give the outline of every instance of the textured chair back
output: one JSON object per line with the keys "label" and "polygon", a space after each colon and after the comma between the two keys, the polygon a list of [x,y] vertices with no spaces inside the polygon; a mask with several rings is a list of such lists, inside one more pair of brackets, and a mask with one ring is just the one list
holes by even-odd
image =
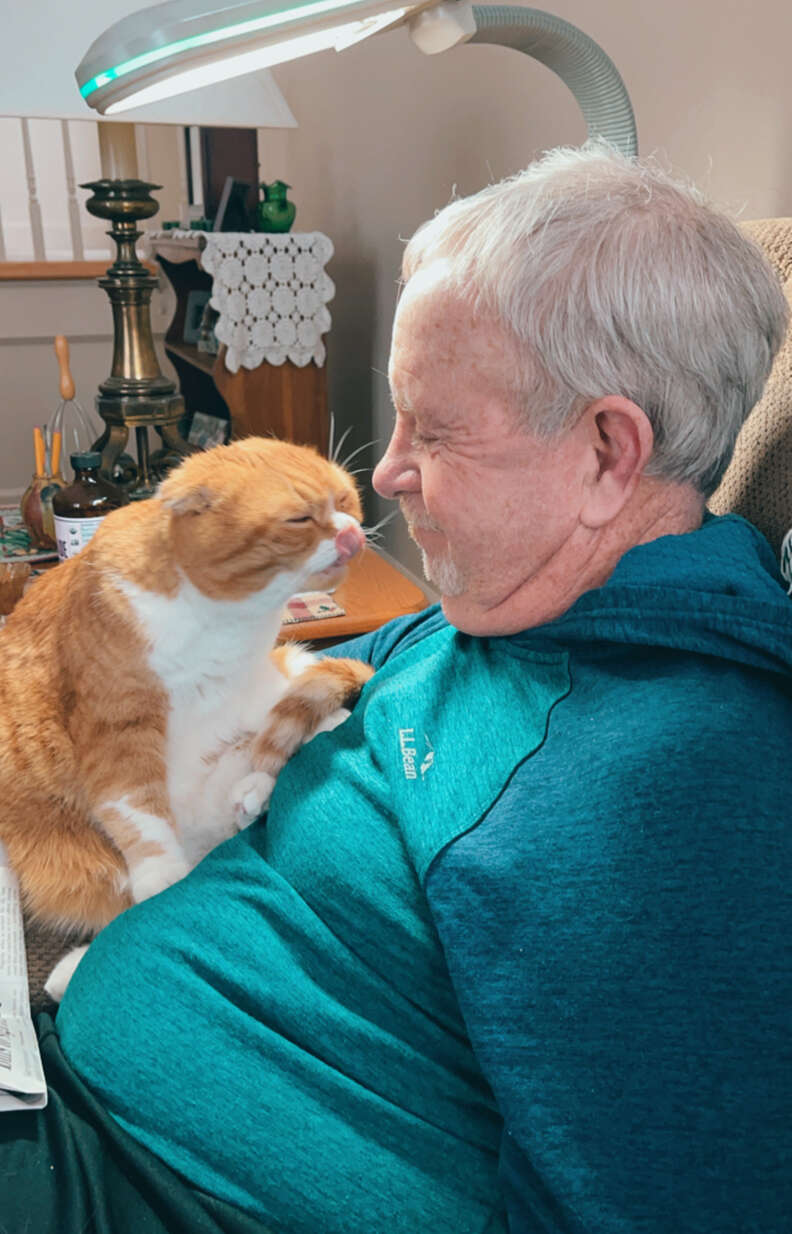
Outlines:
{"label": "textured chair back", "polygon": [[[777,357],[762,398],[750,415],[739,436],[732,461],[718,489],[708,503],[711,510],[719,514],[735,512],[747,518],[762,531],[778,554],[783,537],[792,525],[792,330],[790,330]],[[792,307],[792,218],[747,221],[742,226],[761,246],[779,274],[788,300]]]}

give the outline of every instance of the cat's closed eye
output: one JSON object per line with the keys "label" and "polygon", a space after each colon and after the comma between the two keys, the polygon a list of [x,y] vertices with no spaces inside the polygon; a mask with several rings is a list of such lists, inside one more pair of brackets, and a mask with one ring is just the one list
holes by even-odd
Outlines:
{"label": "cat's closed eye", "polygon": [[299,516],[287,519],[286,522],[289,524],[304,524],[313,521],[312,517],[309,515],[305,515],[303,516]]}

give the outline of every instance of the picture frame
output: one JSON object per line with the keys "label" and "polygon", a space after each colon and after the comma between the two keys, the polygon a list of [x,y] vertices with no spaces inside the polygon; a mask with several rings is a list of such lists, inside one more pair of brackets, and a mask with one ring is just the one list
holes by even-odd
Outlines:
{"label": "picture frame", "polygon": [[225,180],[212,228],[216,232],[249,232],[251,228],[247,199],[252,187],[250,183],[227,176]]}
{"label": "picture frame", "polygon": [[227,443],[230,433],[230,422],[203,412],[196,411],[193,415],[188,435],[188,441],[202,449],[208,449],[215,445]]}
{"label": "picture frame", "polygon": [[201,326],[204,309],[210,298],[211,291],[202,289],[192,289],[187,295],[183,333],[183,343],[197,345],[201,332]]}
{"label": "picture frame", "polygon": [[[200,183],[196,183],[190,201],[203,202],[204,216],[212,221],[216,216],[227,177],[248,183],[252,187],[247,200],[250,221],[246,230],[255,230],[255,213],[258,196],[259,170],[258,147],[258,131],[254,128],[232,128],[211,126],[199,128],[199,156],[197,160],[193,160]],[[230,225],[227,220],[223,230],[230,230]]]}

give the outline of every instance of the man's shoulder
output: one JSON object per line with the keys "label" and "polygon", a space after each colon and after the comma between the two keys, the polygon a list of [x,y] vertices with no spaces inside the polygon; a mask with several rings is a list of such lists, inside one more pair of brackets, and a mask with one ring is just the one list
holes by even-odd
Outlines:
{"label": "man's shoulder", "polygon": [[439,604],[435,604],[418,613],[394,619],[376,630],[330,648],[322,654],[361,659],[378,669],[394,656],[400,654],[442,630],[450,628]]}

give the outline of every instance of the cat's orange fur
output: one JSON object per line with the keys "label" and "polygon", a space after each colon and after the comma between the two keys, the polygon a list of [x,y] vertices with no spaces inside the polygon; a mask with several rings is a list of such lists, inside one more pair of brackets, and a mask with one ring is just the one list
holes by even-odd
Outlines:
{"label": "cat's orange fur", "polygon": [[[35,582],[8,619],[0,637],[0,834],[19,879],[27,913],[65,932],[94,933],[147,890],[136,892],[131,872],[156,862],[162,846],[154,821],[174,830],[176,854],[185,839],[174,811],[172,757],[185,758],[184,742],[173,744],[173,724],[190,735],[190,715],[176,715],[179,707],[202,707],[213,689],[231,691],[215,664],[203,679],[191,661],[193,647],[183,648],[186,684],[169,676],[167,641],[158,652],[158,624],[173,622],[176,652],[179,621],[192,602],[207,609],[206,630],[200,626],[194,656],[212,644],[211,614],[235,617],[273,594],[272,614],[263,604],[260,640],[275,729],[252,731],[245,723],[218,743],[249,745],[250,770],[274,773],[301,740],[362,685],[372,670],[358,662],[328,659],[315,664],[288,648],[271,653],[284,591],[334,585],[344,574],[344,563],[361,545],[359,498],[349,475],[308,448],[252,438],[190,457],[163,482],[155,498],[126,506],[107,517],[84,550]],[[185,871],[173,859],[155,879],[164,886]],[[198,743],[194,756],[207,766],[214,755]],[[277,712],[285,674],[297,674]],[[321,554],[323,570],[305,573]]]}

